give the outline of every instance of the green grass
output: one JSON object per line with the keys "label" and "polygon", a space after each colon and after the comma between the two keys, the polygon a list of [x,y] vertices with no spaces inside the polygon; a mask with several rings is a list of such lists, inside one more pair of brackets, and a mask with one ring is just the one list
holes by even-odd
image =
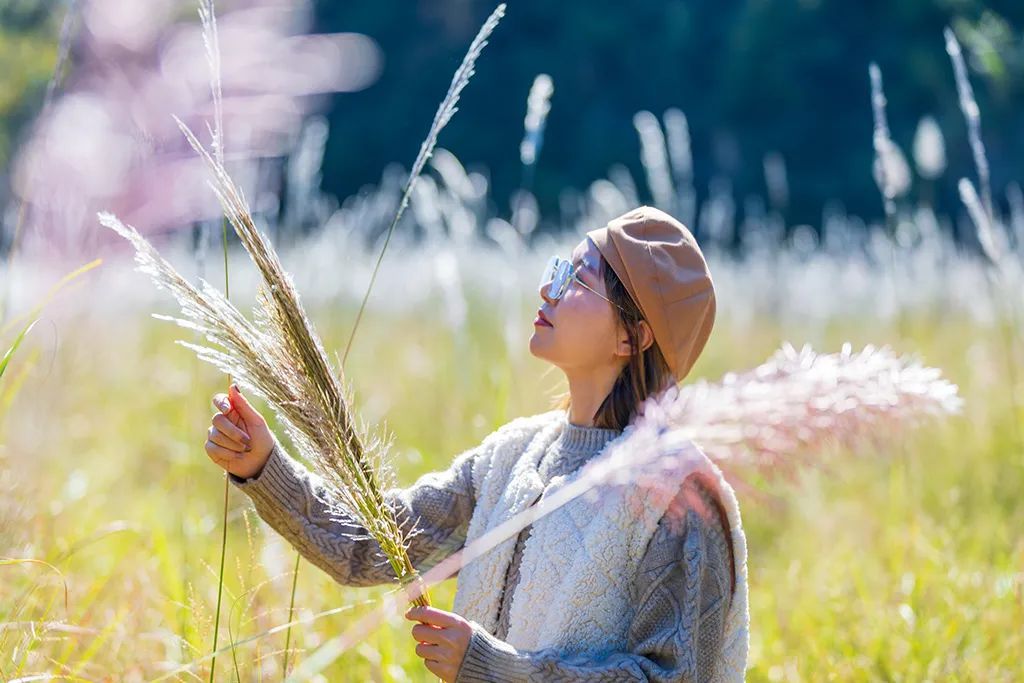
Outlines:
{"label": "green grass", "polygon": [[[916,318],[891,326],[872,320],[843,320],[824,329],[786,329],[766,320],[752,330],[732,328],[725,309],[692,377],[714,378],[761,363],[785,340],[831,353],[847,340],[855,346],[890,343],[898,352],[919,351],[925,364],[940,367],[966,398],[965,414],[915,431],[878,457],[846,457],[831,478],[811,471],[796,485],[771,483],[764,501],[740,499],[750,553],[751,646],[749,680],[1020,680],[1024,595],[1024,454],[1014,440],[1008,388],[999,336],[964,320]],[[223,390],[223,377],[172,341],[186,331],[141,316],[103,325],[61,320],[62,342],[45,373],[37,367],[3,418],[0,459],[0,556],[44,560],[61,573],[34,562],[0,565],[0,679],[45,672],[87,679],[148,680],[209,653],[216,596],[222,476],[203,450],[213,393]],[[356,388],[357,406],[368,420],[384,418],[395,436],[399,484],[441,467],[508,419],[548,409],[548,395],[563,387],[560,374],[526,352],[531,330],[525,310],[521,349],[508,357],[495,309],[472,300],[466,337],[455,337],[427,310],[400,316],[367,315],[346,365]],[[286,622],[294,553],[252,512],[245,496],[232,489],[220,648]],[[352,608],[292,629],[293,667],[376,605],[385,588],[346,589],[304,561],[298,583],[296,618],[346,605]],[[326,680],[434,680],[415,655],[407,622],[401,617],[378,629],[322,672]],[[237,647],[241,680],[280,679],[284,630]],[[313,311],[329,352],[342,346],[355,310]],[[436,605],[450,610],[454,581],[431,591]],[[232,655],[218,657],[218,680],[234,680]],[[208,662],[171,680],[203,680]]]}

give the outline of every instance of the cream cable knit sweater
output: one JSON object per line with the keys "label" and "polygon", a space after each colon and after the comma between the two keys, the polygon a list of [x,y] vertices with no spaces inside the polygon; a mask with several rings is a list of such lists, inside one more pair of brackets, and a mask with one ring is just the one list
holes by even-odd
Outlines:
{"label": "cream cable knit sweater", "polygon": [[[718,680],[723,674],[720,659],[728,612],[733,605],[734,560],[729,536],[730,516],[715,509],[722,498],[713,492],[714,481],[690,475],[650,535],[628,585],[631,619],[623,627],[623,646],[614,652],[570,654],[565,648],[517,649],[507,641],[513,596],[517,595],[524,547],[532,532],[528,527],[518,537],[502,579],[474,593],[491,595],[488,604],[499,604],[490,631],[474,619],[474,635],[459,672],[458,681],[543,681],[622,680],[677,681]],[[232,475],[231,481],[252,499],[259,514],[307,558],[344,585],[372,585],[395,580],[376,545],[358,524],[328,512],[336,503],[328,499],[321,481],[284,452],[278,443],[260,476],[244,481]],[[460,454],[447,471],[424,475],[411,487],[387,492],[401,515],[417,520],[419,531],[411,540],[410,553],[414,564],[423,571],[465,543],[482,484],[479,462],[485,443]],[[561,411],[514,420],[488,437],[492,443],[497,432],[532,419],[537,426],[561,416],[558,436],[542,450],[537,470],[544,489],[576,470],[622,432],[569,424]],[[458,602],[464,600],[466,575],[495,553],[489,553],[460,572]],[[742,565],[742,612],[746,611],[745,561]],[[746,655],[745,630],[739,680]]]}

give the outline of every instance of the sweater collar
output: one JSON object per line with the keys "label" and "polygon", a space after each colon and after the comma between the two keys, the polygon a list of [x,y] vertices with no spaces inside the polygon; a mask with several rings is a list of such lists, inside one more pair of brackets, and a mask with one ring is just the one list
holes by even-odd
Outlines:
{"label": "sweater collar", "polygon": [[592,455],[598,452],[612,439],[621,434],[622,430],[589,426],[576,425],[568,421],[568,413],[562,416],[563,428],[557,442],[558,448],[565,453],[576,453],[586,455]]}
{"label": "sweater collar", "polygon": [[622,434],[622,430],[571,424],[565,412],[558,420],[559,435],[546,450],[538,466],[538,473],[545,482],[555,475],[564,475],[576,470],[583,464],[600,453],[608,443]]}

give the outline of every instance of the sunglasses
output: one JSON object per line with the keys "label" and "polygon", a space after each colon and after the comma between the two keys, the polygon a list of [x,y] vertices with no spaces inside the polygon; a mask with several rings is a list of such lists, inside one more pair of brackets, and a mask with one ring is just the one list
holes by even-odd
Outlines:
{"label": "sunglasses", "polygon": [[546,296],[553,300],[560,300],[567,291],[570,284],[574,281],[607,301],[621,310],[625,313],[625,309],[585,284],[579,276],[578,270],[571,261],[553,255],[548,261],[543,271],[538,287],[542,288],[550,281],[546,291]]}

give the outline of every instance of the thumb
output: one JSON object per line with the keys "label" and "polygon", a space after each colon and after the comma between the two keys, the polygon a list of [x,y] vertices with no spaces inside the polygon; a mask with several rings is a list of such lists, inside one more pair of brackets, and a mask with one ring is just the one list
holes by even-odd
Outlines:
{"label": "thumb", "polygon": [[236,409],[240,417],[248,423],[252,420],[261,421],[262,417],[242,394],[236,383],[232,383],[229,392],[229,397],[233,408]]}

